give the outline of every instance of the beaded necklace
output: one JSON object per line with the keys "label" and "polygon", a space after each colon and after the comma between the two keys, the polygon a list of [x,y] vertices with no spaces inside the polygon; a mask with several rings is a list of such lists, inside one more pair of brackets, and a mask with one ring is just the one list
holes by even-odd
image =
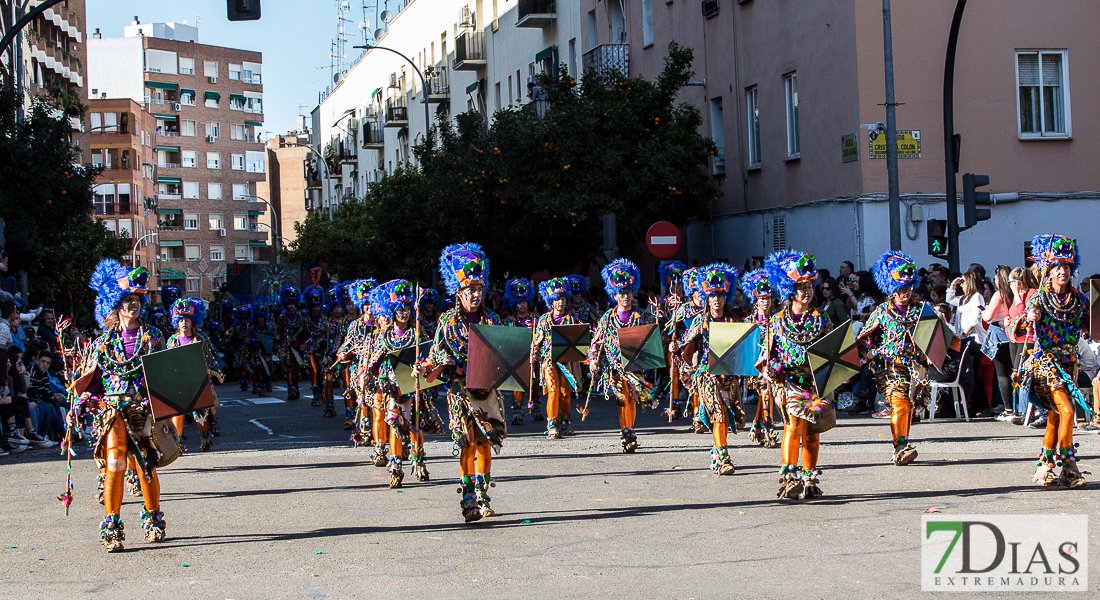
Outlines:
{"label": "beaded necklace", "polygon": [[1052,350],[1060,346],[1071,352],[1076,352],[1077,340],[1085,323],[1085,311],[1081,296],[1071,287],[1069,292],[1063,299],[1054,293],[1048,280],[1035,298],[1041,308],[1039,321],[1037,325],[1037,342],[1041,349]]}

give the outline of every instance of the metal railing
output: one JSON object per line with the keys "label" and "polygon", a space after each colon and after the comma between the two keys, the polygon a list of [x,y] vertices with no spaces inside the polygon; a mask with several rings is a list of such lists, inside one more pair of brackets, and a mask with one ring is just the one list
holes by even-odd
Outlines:
{"label": "metal railing", "polygon": [[182,168],[180,163],[164,163],[157,166],[160,168],[177,169]]}
{"label": "metal railing", "polygon": [[403,106],[387,106],[386,117],[387,122],[403,121],[408,122],[407,107]]}
{"label": "metal railing", "polygon": [[623,77],[629,76],[629,44],[601,44],[581,55],[584,72],[591,72],[605,76],[616,72]]}
{"label": "metal railing", "polygon": [[456,39],[454,66],[456,70],[464,63],[470,61],[486,61],[484,37],[484,33],[479,31],[466,31],[458,35]]}
{"label": "metal railing", "polygon": [[373,145],[379,145],[384,143],[384,135],[382,129],[376,121],[364,121],[362,133],[362,147],[366,148]]}
{"label": "metal railing", "polygon": [[517,20],[521,20],[530,15],[535,14],[545,14],[556,13],[556,0],[519,0],[517,11],[518,16]]}

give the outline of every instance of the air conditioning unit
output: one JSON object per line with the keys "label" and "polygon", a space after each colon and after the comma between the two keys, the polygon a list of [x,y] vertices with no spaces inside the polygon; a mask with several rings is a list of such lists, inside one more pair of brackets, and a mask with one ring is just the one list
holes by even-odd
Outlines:
{"label": "air conditioning unit", "polygon": [[206,141],[209,143],[214,143],[216,139],[215,136],[211,135],[207,135],[206,137]]}
{"label": "air conditioning unit", "polygon": [[176,111],[180,111],[181,109],[181,104],[179,103],[174,103],[173,105],[173,109]]}
{"label": "air conditioning unit", "polygon": [[474,16],[468,4],[461,9],[460,14],[459,25],[463,27],[467,27],[471,28],[475,27],[474,20]]}
{"label": "air conditioning unit", "polygon": [[218,230],[218,234],[220,237],[224,237],[227,235],[226,230],[227,229],[222,228]]}
{"label": "air conditioning unit", "polygon": [[217,84],[218,80],[217,77],[207,77],[208,83],[213,84]]}
{"label": "air conditioning unit", "polygon": [[719,0],[702,0],[702,15],[707,18],[717,15],[719,11]]}

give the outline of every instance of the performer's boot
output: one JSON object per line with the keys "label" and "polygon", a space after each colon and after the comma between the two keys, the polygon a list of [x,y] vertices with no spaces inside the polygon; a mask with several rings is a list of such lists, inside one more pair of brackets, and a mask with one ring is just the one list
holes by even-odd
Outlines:
{"label": "performer's boot", "polygon": [[713,448],[711,451],[711,459],[712,457],[711,469],[715,475],[724,476],[733,475],[735,471],[735,467],[729,455],[727,445],[720,448]]}
{"label": "performer's boot", "polygon": [[324,411],[323,418],[332,418],[336,416],[334,405],[334,398],[325,398],[324,403]]}
{"label": "performer's boot", "polygon": [[430,480],[430,475],[426,467],[426,462],[422,453],[422,449],[419,453],[414,449],[411,455],[412,472],[418,482],[426,482]]}
{"label": "performer's boot", "polygon": [[1059,483],[1069,488],[1080,488],[1085,487],[1086,482],[1078,468],[1076,462],[1076,448],[1078,444],[1074,443],[1073,447],[1067,448],[1060,448],[1061,457],[1060,462],[1062,469],[1059,479]]}
{"label": "performer's boot", "polygon": [[399,457],[391,456],[387,468],[390,474],[389,488],[394,489],[402,487],[402,483],[404,477],[402,461]]}
{"label": "performer's boot", "polygon": [[376,444],[374,451],[374,466],[379,467],[385,467],[387,464],[387,455],[384,444]]}
{"label": "performer's boot", "polygon": [[139,480],[137,470],[131,467],[126,471],[126,480],[127,488],[131,496],[137,497],[141,497],[142,494]]}
{"label": "performer's boot", "polygon": [[824,494],[818,485],[818,478],[820,474],[820,470],[811,471],[803,469],[801,473],[801,478],[804,484],[804,488],[801,499],[815,499],[820,497]]}
{"label": "performer's boot", "polygon": [[351,430],[355,428],[355,408],[352,406],[345,406],[345,417],[344,430]]}
{"label": "performer's boot", "polygon": [[540,407],[538,395],[533,393],[529,395],[529,403],[528,408],[533,422],[541,422],[545,420]]}
{"label": "performer's boot", "polygon": [[488,494],[488,489],[495,486],[490,480],[490,474],[476,474],[476,486],[477,502],[480,507],[481,516],[486,517],[492,517],[496,514],[490,506],[490,498]]}
{"label": "performer's boot", "polygon": [[[210,431],[213,436],[216,437],[220,436],[220,425],[217,419],[216,413],[212,413],[209,417],[211,425],[210,426]],[[270,394],[270,388],[269,391]]]}
{"label": "performer's boot", "polygon": [[110,553],[124,551],[123,541],[125,540],[124,526],[120,518],[119,514],[108,515],[101,523],[101,541],[106,551]]}
{"label": "performer's boot", "polygon": [[461,486],[457,492],[463,497],[460,501],[461,512],[467,524],[482,519],[482,512],[479,508],[474,479],[469,476],[463,476],[461,480]]}
{"label": "performer's boot", "polygon": [[513,416],[511,424],[515,426],[519,426],[523,425],[523,416],[522,393],[518,392],[513,392],[513,401],[512,408]]}
{"label": "performer's boot", "polygon": [[98,494],[98,503],[102,505],[104,504],[104,485],[106,474],[105,472],[101,471],[97,478]]}
{"label": "performer's boot", "polygon": [[243,391],[248,391],[248,381],[243,375],[240,379],[240,390]]}
{"label": "performer's boot", "polygon": [[781,470],[779,482],[780,486],[777,498],[794,500],[801,497],[805,489],[805,484],[799,475],[797,465],[784,465]]}
{"label": "performer's boot", "polygon": [[621,443],[624,453],[634,453],[638,447],[638,440],[632,428],[625,428],[621,430]]}
{"label": "performer's boot", "polygon": [[571,419],[565,418],[562,422],[561,432],[563,436],[574,436],[575,432],[571,424]]}
{"label": "performer's boot", "polygon": [[917,450],[908,442],[907,438],[903,436],[894,441],[893,463],[897,466],[904,466],[913,462],[917,457]]}
{"label": "performer's boot", "polygon": [[163,512],[158,509],[151,510],[143,510],[141,517],[146,542],[162,542],[165,538],[166,525],[163,516]]}
{"label": "performer's boot", "polygon": [[300,397],[300,393],[299,388],[297,383],[290,383],[288,380],[287,389],[287,397],[288,401],[298,400]]}
{"label": "performer's boot", "polygon": [[766,424],[765,426],[763,447],[768,448],[777,448],[781,447],[781,440],[778,432],[772,424]]}
{"label": "performer's boot", "polygon": [[253,382],[252,389],[252,394],[258,395],[262,395],[265,391],[259,382]]}
{"label": "performer's boot", "polygon": [[547,431],[547,438],[553,440],[560,440],[561,438],[560,418],[556,417],[548,420]]}
{"label": "performer's boot", "polygon": [[762,424],[758,422],[754,422],[750,430],[749,437],[750,442],[763,446],[766,440],[766,433]]}
{"label": "performer's boot", "polygon": [[1059,478],[1054,474],[1053,470],[1055,466],[1053,449],[1043,448],[1040,452],[1036,462],[1037,468],[1032,480],[1037,484],[1042,485],[1055,485],[1059,482]]}
{"label": "performer's boot", "polygon": [[311,406],[317,407],[322,406],[323,401],[322,388],[319,386],[311,386],[311,391],[312,399]]}
{"label": "performer's boot", "polygon": [[[201,440],[199,452],[209,452],[212,448],[211,426],[204,429],[200,427],[200,434]],[[208,419],[212,419],[211,415]]]}

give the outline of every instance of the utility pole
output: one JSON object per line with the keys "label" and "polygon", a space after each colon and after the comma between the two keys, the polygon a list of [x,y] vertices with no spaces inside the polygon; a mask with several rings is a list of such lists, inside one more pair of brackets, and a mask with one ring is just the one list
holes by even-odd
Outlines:
{"label": "utility pole", "polygon": [[885,71],[886,115],[886,142],[889,197],[890,239],[891,251],[901,251],[901,225],[900,196],[898,171],[896,114],[895,113],[896,103],[895,99],[890,0],[883,0],[884,55]]}
{"label": "utility pole", "polygon": [[960,272],[959,227],[957,210],[956,181],[958,156],[956,156],[955,135],[953,124],[953,89],[956,52],[959,31],[967,0],[957,0],[950,30],[944,70],[943,97],[943,114],[946,182],[945,193],[947,220],[948,269],[952,272]]}

